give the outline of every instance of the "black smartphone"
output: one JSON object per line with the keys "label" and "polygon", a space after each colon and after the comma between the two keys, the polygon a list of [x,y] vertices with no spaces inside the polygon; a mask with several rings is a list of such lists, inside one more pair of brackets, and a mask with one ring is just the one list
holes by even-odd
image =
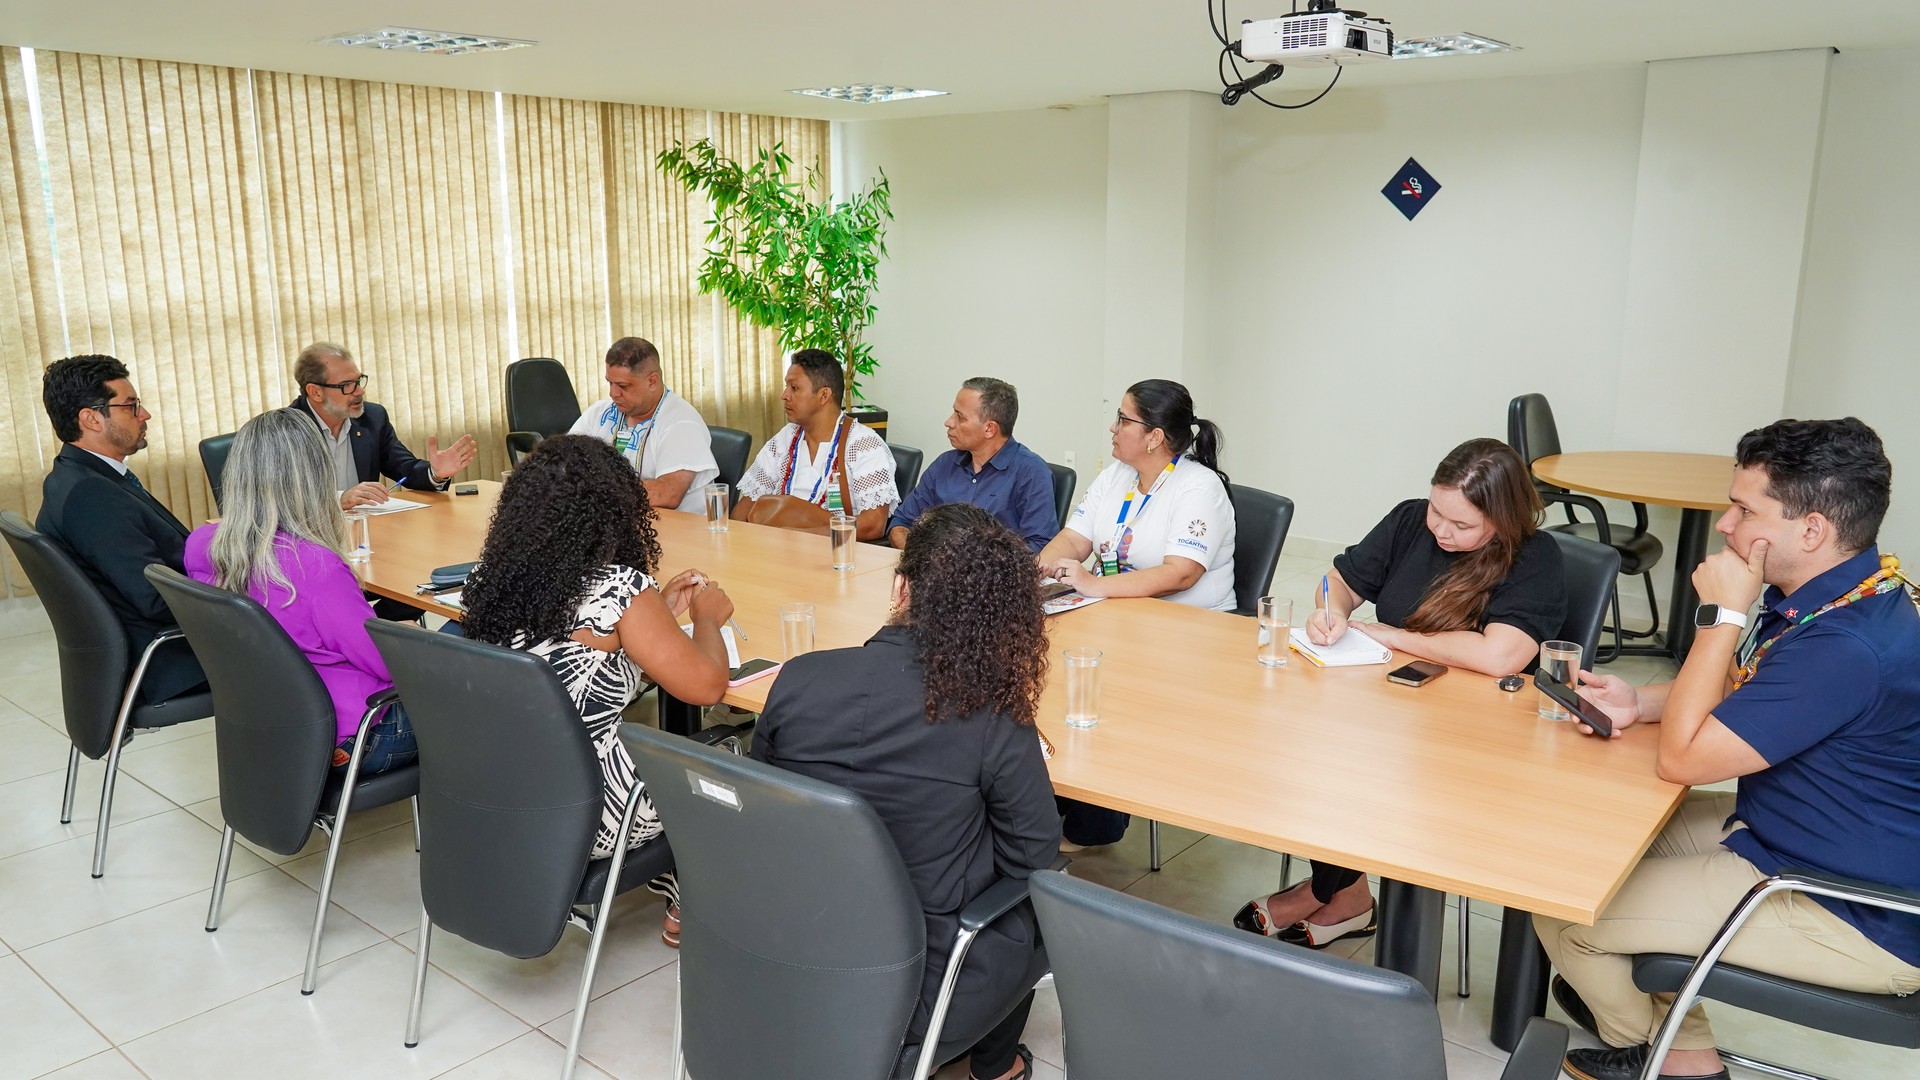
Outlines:
{"label": "black smartphone", "polygon": [[457,496],[464,496],[477,495],[479,490],[477,483],[464,483],[454,485],[453,489],[453,494]]}
{"label": "black smartphone", "polygon": [[1569,686],[1557,680],[1543,679],[1536,674],[1534,681],[1536,688],[1567,710],[1577,719],[1588,726],[1599,736],[1610,737],[1613,732],[1611,720],[1602,710],[1588,702]]}
{"label": "black smartphone", "polygon": [[1387,673],[1388,681],[1399,684],[1416,687],[1422,686],[1447,673],[1449,669],[1443,665],[1426,661],[1414,661]]}
{"label": "black smartphone", "polygon": [[1072,595],[1075,591],[1071,585],[1061,582],[1055,582],[1042,586],[1040,592],[1043,603],[1065,596]]}
{"label": "black smartphone", "polygon": [[728,685],[736,687],[768,674],[782,666],[780,662],[764,658],[754,658],[743,661],[741,665],[731,670]]}

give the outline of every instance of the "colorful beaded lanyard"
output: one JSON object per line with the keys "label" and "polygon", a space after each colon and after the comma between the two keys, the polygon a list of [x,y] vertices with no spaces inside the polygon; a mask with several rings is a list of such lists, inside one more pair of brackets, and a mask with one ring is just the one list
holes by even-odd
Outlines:
{"label": "colorful beaded lanyard", "polygon": [[[825,464],[808,497],[808,502],[818,504],[822,486],[831,475],[839,452],[840,437],[845,428],[845,412],[836,423],[834,438],[830,444]],[[804,431],[797,430],[786,461],[781,489],[783,493],[791,494],[800,445],[804,437]]]}
{"label": "colorful beaded lanyard", "polygon": [[1898,557],[1888,554],[1880,558],[1881,569],[1848,592],[1816,610],[1796,619],[1791,608],[1783,613],[1789,620],[1787,626],[1757,646],[1744,664],[1735,670],[1733,680],[1736,689],[1752,678],[1764,656],[1786,634],[1830,611],[1845,607],[1867,596],[1892,592],[1904,586],[1911,591],[1916,603],[1920,603],[1920,588],[1900,570]]}

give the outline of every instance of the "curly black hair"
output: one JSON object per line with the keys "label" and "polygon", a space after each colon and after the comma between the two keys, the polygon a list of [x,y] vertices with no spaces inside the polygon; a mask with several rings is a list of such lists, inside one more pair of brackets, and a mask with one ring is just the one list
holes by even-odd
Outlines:
{"label": "curly black hair", "polygon": [[895,619],[914,637],[919,661],[925,670],[926,714],[929,722],[986,711],[1005,715],[1024,725],[1033,724],[1048,669],[1047,643],[1038,576],[1026,544],[987,512],[970,504],[947,504],[930,509],[914,523],[896,570],[909,584],[909,608]]}
{"label": "curly black hair", "polygon": [[464,632],[472,639],[504,645],[544,642],[571,633],[591,575],[606,564],[624,565],[651,576],[661,558],[652,509],[637,471],[607,444],[590,436],[547,437],[509,476],[494,511],[479,561],[463,590]]}

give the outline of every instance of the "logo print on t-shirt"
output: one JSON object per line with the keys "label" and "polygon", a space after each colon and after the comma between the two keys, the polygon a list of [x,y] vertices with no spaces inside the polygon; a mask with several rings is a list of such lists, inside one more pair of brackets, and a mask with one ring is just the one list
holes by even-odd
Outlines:
{"label": "logo print on t-shirt", "polygon": [[1187,532],[1192,536],[1196,538],[1201,538],[1205,536],[1207,532],[1207,525],[1204,519],[1197,518],[1190,521],[1187,526]]}

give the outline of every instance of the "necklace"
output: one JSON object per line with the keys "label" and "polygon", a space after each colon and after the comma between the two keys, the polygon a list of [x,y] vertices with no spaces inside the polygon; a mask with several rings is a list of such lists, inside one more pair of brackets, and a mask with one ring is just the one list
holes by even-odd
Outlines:
{"label": "necklace", "polygon": [[1897,556],[1889,554],[1881,556],[1880,569],[1849,591],[1806,615],[1795,618],[1790,608],[1785,614],[1789,624],[1758,645],[1746,661],[1734,672],[1733,680],[1736,690],[1752,678],[1763,658],[1780,639],[1793,630],[1831,611],[1846,607],[1865,597],[1896,591],[1904,585],[1908,590],[1920,590],[1901,569]]}

